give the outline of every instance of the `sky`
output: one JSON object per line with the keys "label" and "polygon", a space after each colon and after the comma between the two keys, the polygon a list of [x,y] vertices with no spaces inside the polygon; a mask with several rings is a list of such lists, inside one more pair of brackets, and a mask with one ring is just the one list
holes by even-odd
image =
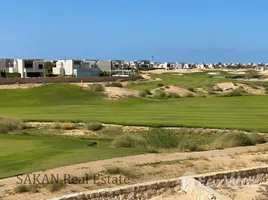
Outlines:
{"label": "sky", "polygon": [[268,62],[268,0],[262,0],[0,0],[0,58],[32,58],[55,59],[92,59],[107,60],[114,59],[133,60],[144,59],[157,61],[202,62]]}

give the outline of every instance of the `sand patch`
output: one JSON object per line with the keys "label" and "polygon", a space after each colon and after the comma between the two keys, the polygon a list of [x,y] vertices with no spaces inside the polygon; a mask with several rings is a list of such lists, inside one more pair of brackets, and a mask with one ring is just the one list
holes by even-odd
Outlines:
{"label": "sand patch", "polygon": [[221,73],[217,72],[209,72],[206,74],[211,75],[219,75]]}
{"label": "sand patch", "polygon": [[246,74],[246,72],[242,71],[232,71],[227,73],[232,74],[239,75]]}
{"label": "sand patch", "polygon": [[[196,94],[184,88],[179,87],[172,85],[170,86],[167,87],[169,88],[163,87],[161,87],[163,90],[164,91],[167,93],[176,93],[181,96],[185,96],[189,94],[195,95]],[[161,89],[159,88],[152,90],[153,94],[157,89]]]}
{"label": "sand patch", "polygon": [[218,83],[217,82],[216,87],[221,89],[223,91],[228,91],[233,90],[239,88],[239,86],[238,85],[234,85],[234,83],[230,82],[227,82],[223,83]]}
{"label": "sand patch", "polygon": [[26,89],[30,88],[39,87],[44,85],[46,84],[11,84],[7,85],[0,85],[0,89]]}
{"label": "sand patch", "polygon": [[163,195],[150,199],[153,200],[194,200],[194,198],[190,195],[183,193],[185,192],[179,191],[172,195]]}
{"label": "sand patch", "polygon": [[259,195],[258,192],[257,192],[260,187],[260,185],[249,185],[251,186],[240,187],[236,186],[231,188],[221,189],[216,189],[217,192],[231,198],[235,200],[249,200],[254,198]]}
{"label": "sand patch", "polygon": [[105,89],[105,93],[108,97],[108,99],[119,99],[133,97],[137,97],[138,95],[138,91],[134,90],[126,89],[128,88],[112,87],[106,87]]}
{"label": "sand patch", "polygon": [[245,84],[238,84],[238,86],[244,89],[247,93],[257,95],[265,95],[266,93],[265,88],[261,87],[259,87],[253,88]]}

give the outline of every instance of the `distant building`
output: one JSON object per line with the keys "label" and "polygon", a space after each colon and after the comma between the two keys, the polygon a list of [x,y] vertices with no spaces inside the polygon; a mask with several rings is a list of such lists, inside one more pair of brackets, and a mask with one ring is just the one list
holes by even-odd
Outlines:
{"label": "distant building", "polygon": [[97,66],[97,61],[95,60],[75,60],[71,59],[73,60],[58,60],[56,61],[56,65],[57,66],[53,67],[53,74],[65,76],[66,75],[79,77],[88,76],[99,76],[101,71],[100,70]]}
{"label": "distant building", "polygon": [[0,67],[1,71],[3,71],[11,73],[20,73],[21,77],[21,78],[34,77],[44,77],[46,76],[46,72],[44,66],[44,60],[40,59],[0,59]]}
{"label": "distant building", "polygon": [[268,71],[268,66],[257,66],[259,67],[255,67],[255,71]]}

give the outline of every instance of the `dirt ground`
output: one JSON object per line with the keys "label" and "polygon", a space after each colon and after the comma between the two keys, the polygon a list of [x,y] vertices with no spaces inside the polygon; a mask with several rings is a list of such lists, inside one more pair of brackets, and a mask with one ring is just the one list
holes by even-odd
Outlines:
{"label": "dirt ground", "polygon": [[182,192],[178,192],[172,195],[164,195],[153,198],[150,200],[194,200],[193,197]]}
{"label": "dirt ground", "polygon": [[170,86],[168,87],[170,88],[164,88],[164,91],[168,93],[174,92],[175,93],[179,94],[180,96],[184,96],[188,94],[190,94],[194,95],[196,94],[184,88],[177,87],[177,86],[172,85]]}
{"label": "dirt ground", "polygon": [[[223,92],[227,92],[241,88],[242,89],[246,92],[250,94],[259,95],[265,95],[266,93],[265,88],[261,87],[253,88],[245,84],[243,84],[239,83],[235,84],[231,82],[226,82],[222,83],[218,83],[214,86],[217,88],[220,88]],[[220,93],[222,92],[217,92]]]}
{"label": "dirt ground", "polygon": [[119,99],[133,97],[137,97],[138,95],[138,91],[125,88],[115,87],[105,87],[105,93],[108,97],[108,99]]}
{"label": "dirt ground", "polygon": [[24,89],[38,87],[45,85],[43,84],[10,84],[8,85],[0,85],[0,89]]}
{"label": "dirt ground", "polygon": [[[130,184],[162,179],[167,178],[179,177],[187,173],[198,174],[233,169],[237,169],[249,167],[263,166],[267,165],[268,155],[268,144],[251,147],[239,147],[222,150],[217,150],[201,152],[149,154],[117,158],[97,161],[61,167],[40,172],[35,172],[30,175],[37,174],[52,176],[50,174],[57,174],[61,177],[64,177],[64,174],[69,174],[73,177],[82,177],[86,174],[94,174],[102,172],[109,167],[113,166],[122,168],[127,171],[129,176],[131,175]],[[69,184],[61,190],[53,193],[51,193],[45,188],[41,188],[38,193],[16,194],[13,189],[17,186],[18,177],[10,177],[12,178],[0,179],[0,194],[2,195],[2,199],[8,200],[23,199],[21,200],[48,198],[58,196],[100,188],[113,187],[117,185],[97,185],[91,180],[85,184]],[[170,197],[171,200],[174,197]]]}
{"label": "dirt ground", "polygon": [[260,194],[257,192],[260,187],[260,185],[249,185],[251,186],[239,187],[234,187],[226,189],[216,189],[217,193],[218,191],[219,193],[229,197],[233,200],[251,200]]}

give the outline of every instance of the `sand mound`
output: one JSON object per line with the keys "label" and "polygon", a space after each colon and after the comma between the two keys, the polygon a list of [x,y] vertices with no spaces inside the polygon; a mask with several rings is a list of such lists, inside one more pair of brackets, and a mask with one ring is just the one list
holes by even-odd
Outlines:
{"label": "sand mound", "polygon": [[225,83],[220,83],[216,84],[213,88],[214,90],[221,89],[223,92],[230,91],[241,88],[242,89],[246,92],[250,94],[259,95],[265,95],[266,91],[265,93],[265,88],[260,87],[252,88],[252,87],[245,84],[235,84],[231,82],[227,82]]}
{"label": "sand mound", "polygon": [[108,99],[118,99],[130,97],[137,97],[138,95],[138,91],[132,90],[126,88],[114,87],[106,87],[105,89],[105,93],[108,97]]}
{"label": "sand mound", "polygon": [[216,84],[216,87],[221,89],[222,91],[226,91],[233,90],[239,88],[238,84],[237,86],[235,85],[231,82],[226,82],[224,83],[220,83]]}
{"label": "sand mound", "polygon": [[237,85],[244,89],[247,93],[257,95],[265,95],[266,93],[265,89],[260,87],[256,88],[253,88],[247,85],[243,84],[239,84]]}
{"label": "sand mound", "polygon": [[156,93],[154,92],[159,89],[163,89],[163,92],[164,90],[167,94],[170,93],[176,93],[180,96],[183,97],[181,96],[185,96],[189,94],[195,95],[193,94],[196,94],[184,88],[177,87],[177,86],[172,85],[170,86],[166,86],[159,88],[157,88],[151,91],[152,93]]}

